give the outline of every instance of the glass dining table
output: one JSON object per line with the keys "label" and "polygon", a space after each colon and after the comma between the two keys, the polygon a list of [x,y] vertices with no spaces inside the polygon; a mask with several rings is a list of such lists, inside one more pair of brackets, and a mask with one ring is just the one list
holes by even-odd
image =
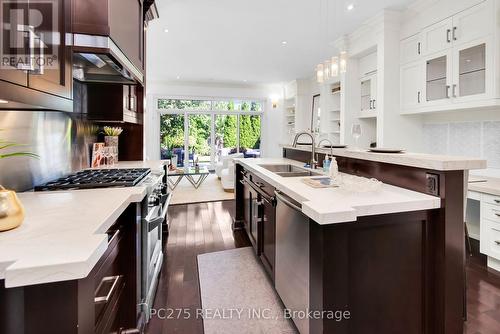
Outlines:
{"label": "glass dining table", "polygon": [[199,168],[194,167],[190,167],[178,168],[172,171],[169,171],[167,181],[168,185],[171,190],[174,190],[183,178],[185,178],[192,184],[194,188],[198,189],[203,183],[206,179],[210,173],[207,167],[203,166],[197,167]]}

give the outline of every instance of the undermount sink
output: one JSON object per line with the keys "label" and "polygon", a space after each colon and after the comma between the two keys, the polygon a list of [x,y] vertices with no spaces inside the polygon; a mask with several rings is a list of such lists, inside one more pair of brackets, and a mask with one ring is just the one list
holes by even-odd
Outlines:
{"label": "undermount sink", "polygon": [[317,176],[322,174],[318,173],[292,165],[288,164],[278,165],[267,165],[263,164],[259,166],[268,170],[280,176],[285,177],[296,177]]}

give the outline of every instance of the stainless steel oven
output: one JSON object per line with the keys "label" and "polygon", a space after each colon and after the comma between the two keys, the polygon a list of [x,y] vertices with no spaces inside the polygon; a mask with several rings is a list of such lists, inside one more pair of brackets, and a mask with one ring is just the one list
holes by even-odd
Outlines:
{"label": "stainless steel oven", "polygon": [[142,298],[141,303],[142,311],[145,315],[145,323],[149,320],[150,314],[150,310],[153,306],[157,285],[163,262],[163,232],[164,227],[169,227],[166,224],[168,208],[171,197],[171,193],[168,192],[168,188],[164,182],[164,178],[158,177],[150,181],[152,184],[148,187],[147,210],[143,210],[143,214],[141,220],[142,232],[141,230],[142,240],[141,283]]}

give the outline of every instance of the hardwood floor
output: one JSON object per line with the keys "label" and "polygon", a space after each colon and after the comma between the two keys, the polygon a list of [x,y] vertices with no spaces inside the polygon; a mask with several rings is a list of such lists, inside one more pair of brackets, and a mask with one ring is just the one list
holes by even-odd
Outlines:
{"label": "hardwood floor", "polygon": [[[165,260],[159,283],[154,306],[156,310],[166,309],[152,318],[145,333],[154,334],[172,334],[176,333],[189,334],[203,333],[203,325],[202,320],[196,317],[196,310],[201,308],[197,266],[197,255],[200,254],[250,246],[250,242],[243,231],[232,232],[231,225],[235,202],[231,201],[216,202],[182,205],[174,205],[169,208],[170,231],[166,246]],[[190,319],[177,319],[177,311],[170,315],[170,309],[187,309],[185,315],[189,314]],[[159,319],[167,317],[172,319]]]}
{"label": "hardwood floor", "polygon": [[[232,232],[231,227],[232,215],[234,211],[234,201],[217,202],[170,206],[170,232],[166,246],[165,262],[160,279],[154,307],[159,313],[150,320],[146,333],[151,334],[203,334],[203,324],[201,319],[196,317],[196,309],[201,307],[196,257],[200,254],[242,247],[251,246],[247,237],[242,231]],[[464,326],[464,334],[495,334],[500,333],[500,273],[492,270],[487,270],[484,256],[478,254],[476,242],[474,256],[467,258],[467,297],[468,319]],[[178,309],[186,310],[178,319]],[[181,319],[185,315],[189,315],[190,319]],[[168,310],[176,310],[173,314]]]}

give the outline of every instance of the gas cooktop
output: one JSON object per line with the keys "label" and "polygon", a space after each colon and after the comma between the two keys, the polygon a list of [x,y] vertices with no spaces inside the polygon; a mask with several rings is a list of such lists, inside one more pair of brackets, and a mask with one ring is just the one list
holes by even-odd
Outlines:
{"label": "gas cooktop", "polygon": [[113,187],[130,187],[136,185],[149,174],[151,170],[148,168],[138,168],[134,169],[94,169],[84,170],[58,179],[36,187],[33,190],[38,191],[65,190],[74,189],[87,189]]}

